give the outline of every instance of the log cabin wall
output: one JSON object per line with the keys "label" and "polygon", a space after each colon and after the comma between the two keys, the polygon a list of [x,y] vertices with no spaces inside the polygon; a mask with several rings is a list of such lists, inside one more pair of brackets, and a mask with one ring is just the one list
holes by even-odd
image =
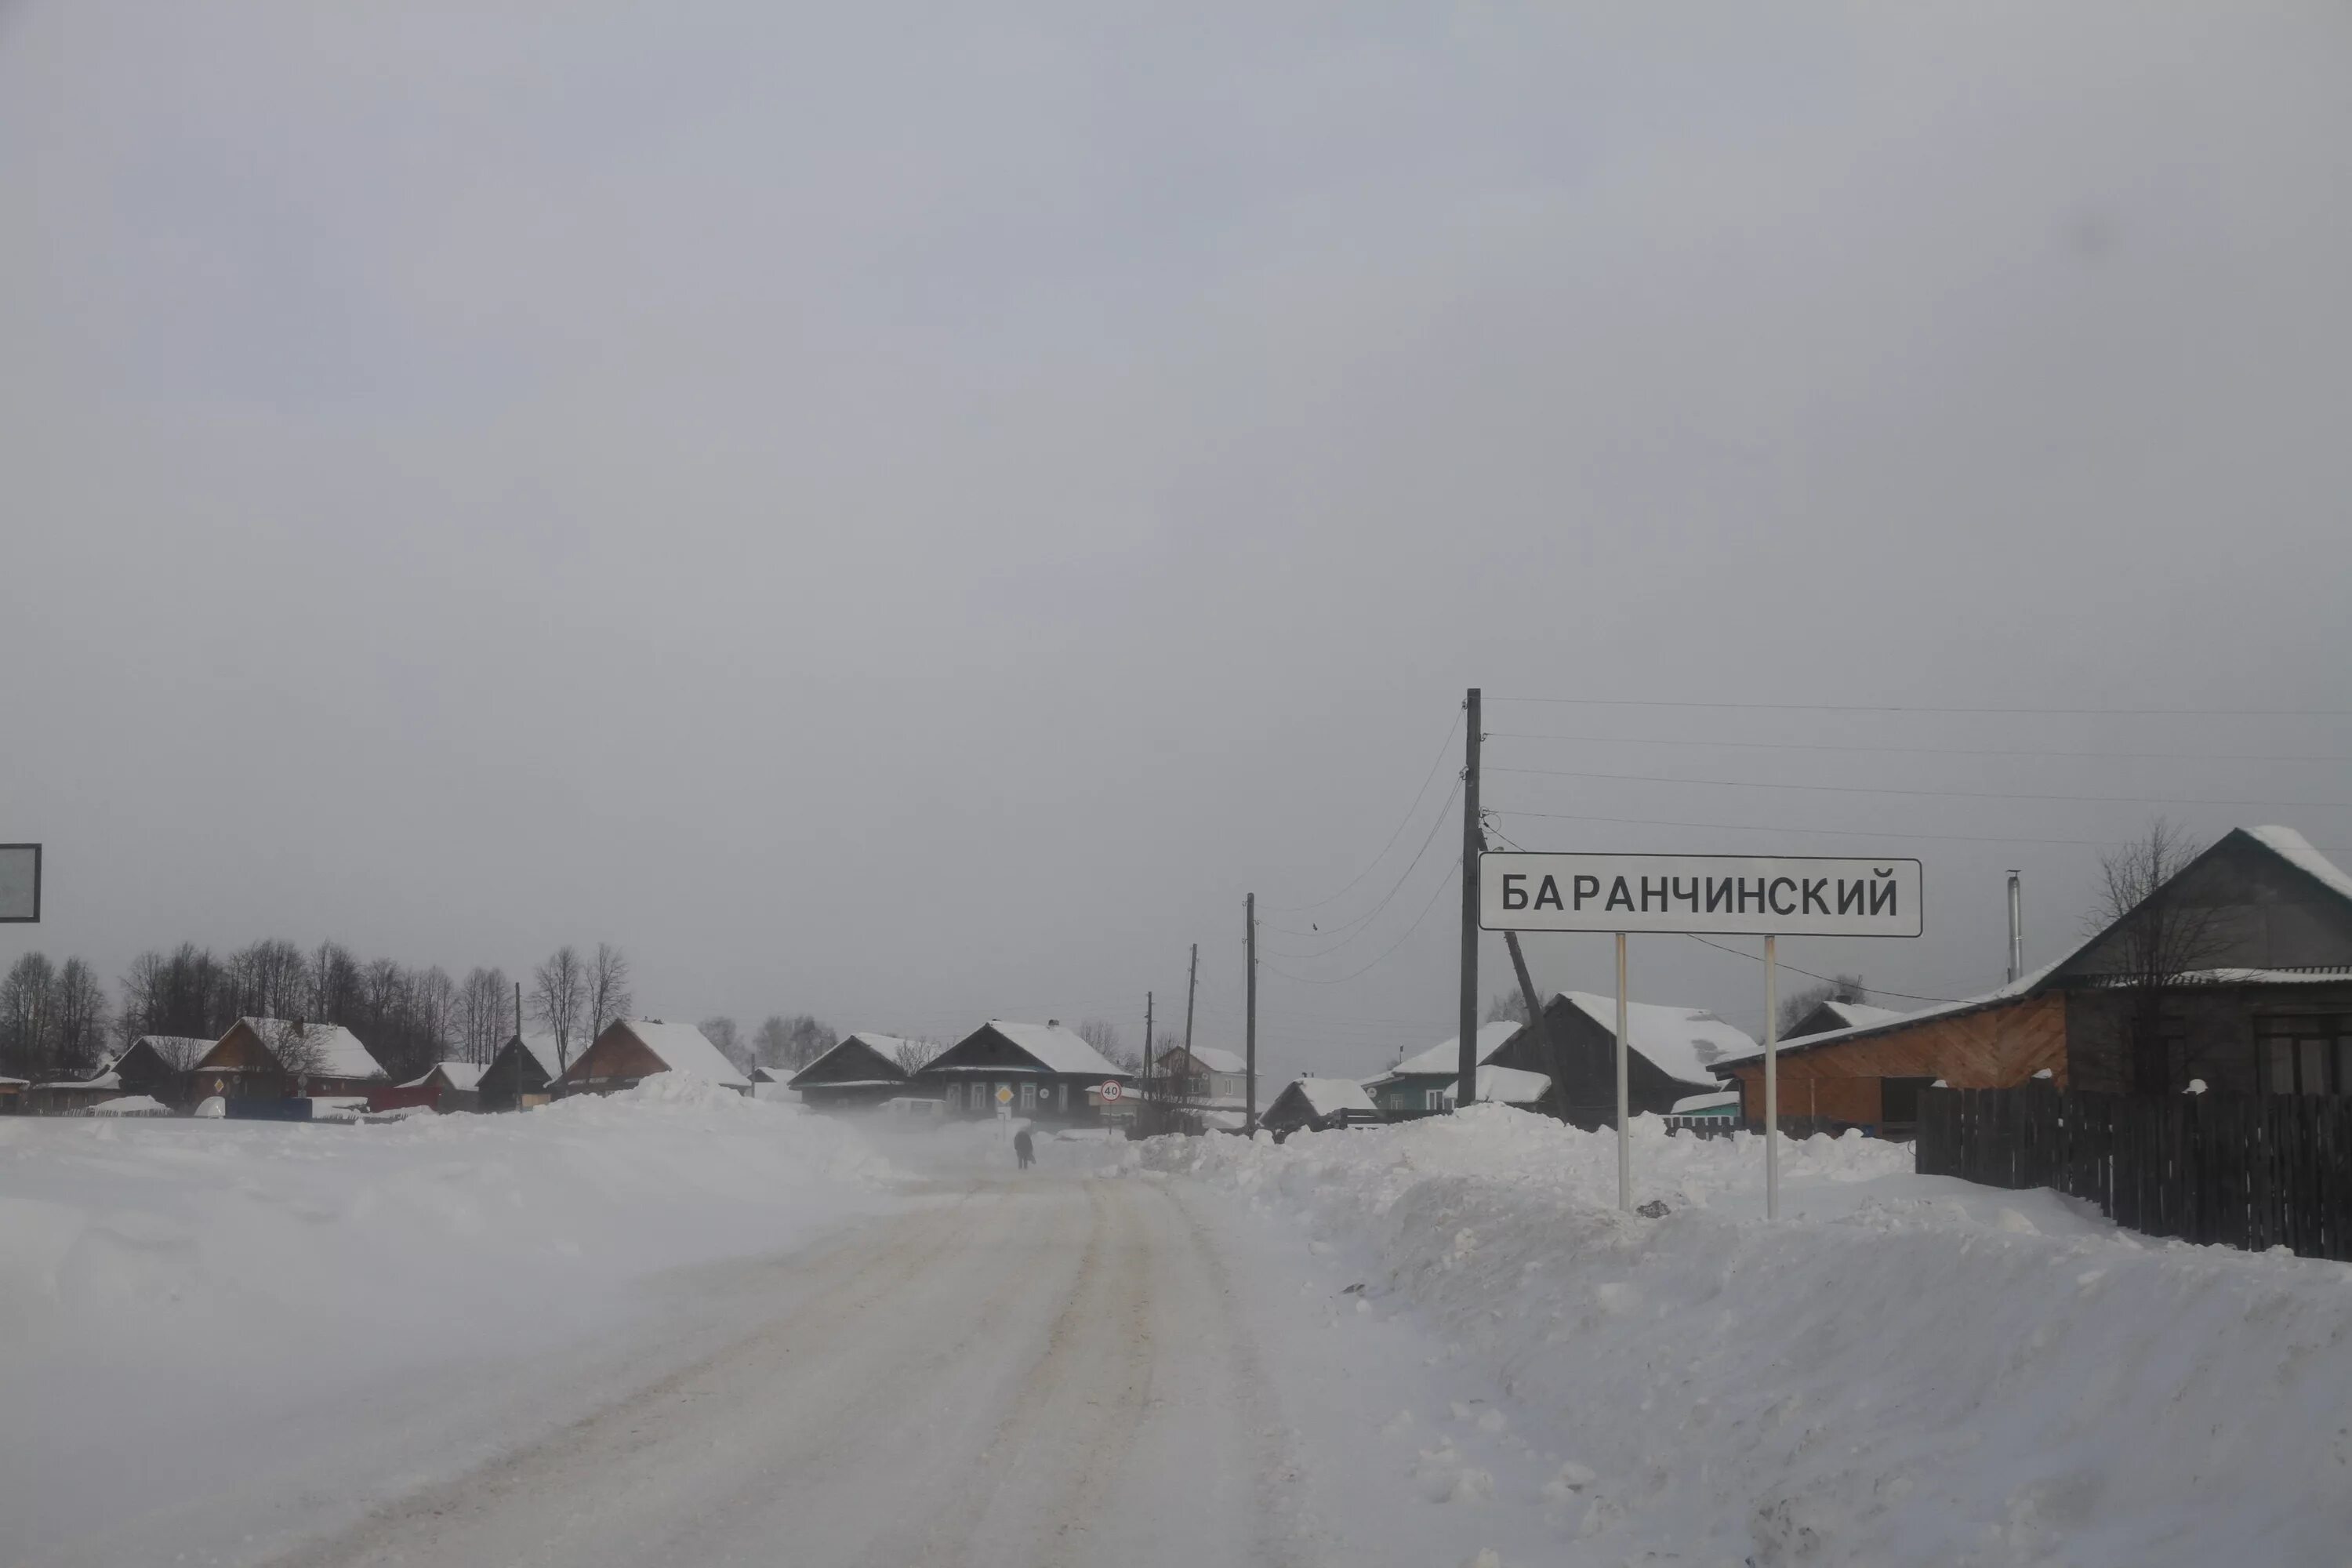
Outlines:
{"label": "log cabin wall", "polygon": [[[1780,1115],[1784,1118],[1813,1117],[1872,1126],[1885,1121],[1882,1082],[1885,1079],[1942,1079],[1955,1088],[2006,1088],[2024,1083],[2043,1068],[2051,1069],[2058,1088],[2067,1085],[2067,1013],[2065,997],[2054,994],[2029,997],[1959,1015],[1886,1026],[1849,1040],[1780,1054],[1779,1064]],[[1727,1069],[1739,1080],[1743,1120],[1760,1124],[1763,1115],[1763,1066],[1759,1057]]]}

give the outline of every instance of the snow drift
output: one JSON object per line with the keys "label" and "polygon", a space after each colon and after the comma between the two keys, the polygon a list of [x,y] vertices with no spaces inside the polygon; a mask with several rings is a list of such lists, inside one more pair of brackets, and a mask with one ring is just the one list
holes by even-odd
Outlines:
{"label": "snow drift", "polygon": [[1452,1448],[1398,1452],[1396,1480],[1431,1497],[1532,1510],[1549,1557],[1575,1540],[1574,1562],[1673,1560],[1754,1564],[2336,1563],[2352,1526],[2352,1267],[2139,1239],[2055,1194],[1998,1192],[1909,1173],[1908,1150],[1855,1138],[1796,1142],[1785,1153],[1784,1222],[1760,1221],[1760,1150],[1753,1140],[1669,1139],[1653,1118],[1636,1123],[1640,1196],[1668,1199],[1663,1219],[1614,1210],[1614,1140],[1495,1106],[1392,1128],[1297,1135],[1282,1146],[1227,1138],[1151,1141],[1126,1155],[1125,1168],[1192,1175],[1303,1221],[1317,1250],[1348,1253],[1375,1303],[1403,1307],[1489,1373],[1521,1431],[1554,1450],[1549,1484],[1513,1496]]}
{"label": "snow drift", "polygon": [[652,1317],[661,1307],[655,1277],[677,1268],[790,1247],[845,1217],[886,1202],[893,1169],[852,1131],[794,1106],[753,1101],[708,1084],[658,1078],[611,1099],[576,1098],[519,1115],[417,1117],[359,1127],[211,1121],[0,1120],[0,1404],[15,1415],[0,1431],[0,1561],[26,1562],[74,1536],[86,1517],[264,1487],[299,1469],[303,1445],[360,1450],[352,1436],[404,1419],[392,1390],[457,1368],[478,1387],[562,1356],[595,1332]]}

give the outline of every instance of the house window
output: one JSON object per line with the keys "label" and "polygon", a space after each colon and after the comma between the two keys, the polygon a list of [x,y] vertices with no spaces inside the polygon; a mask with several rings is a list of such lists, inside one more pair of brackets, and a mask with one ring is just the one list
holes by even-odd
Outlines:
{"label": "house window", "polygon": [[2276,1095],[2325,1095],[2352,1093],[2352,1021],[2335,1018],[2285,1018],[2261,1020],[2257,1058],[2264,1091]]}
{"label": "house window", "polygon": [[1027,1111],[1034,1110],[1036,1105],[1036,1085],[1032,1082],[1024,1082],[1021,1093],[1023,1110]]}
{"label": "house window", "polygon": [[1424,1090],[1424,1102],[1423,1109],[1430,1110],[1440,1110],[1444,1109],[1445,1098],[1443,1089],[1433,1089]]}

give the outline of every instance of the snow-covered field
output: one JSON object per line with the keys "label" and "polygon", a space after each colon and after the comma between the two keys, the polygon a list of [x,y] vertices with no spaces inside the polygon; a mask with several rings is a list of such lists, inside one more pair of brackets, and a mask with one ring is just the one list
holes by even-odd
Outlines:
{"label": "snow-covered field", "polygon": [[2072,1200],[1911,1175],[1908,1149],[1862,1140],[1811,1140],[1785,1151],[1783,1222],[1760,1220],[1761,1148],[1751,1139],[1702,1142],[1636,1123],[1637,1195],[1673,1205],[1660,1220],[1615,1212],[1615,1142],[1498,1107],[1457,1117],[1253,1143],[1232,1138],[1155,1141],[1121,1152],[1120,1168],[1139,1180],[1189,1177],[1243,1198],[1234,1247],[1258,1248],[1257,1311],[1311,1450],[1362,1456],[1307,1477],[1335,1535],[1361,1537],[1374,1560],[1435,1563],[2072,1564],[2342,1563],[2352,1552],[2352,1267],[2155,1242],[2118,1231]]}
{"label": "snow-covered field", "polygon": [[[151,1562],[279,1529],[305,1527],[405,1476],[428,1474],[565,1413],[565,1400],[639,1373],[656,1359],[637,1345],[627,1367],[592,1364],[625,1328],[660,1317],[681,1268],[797,1247],[839,1221],[890,1204],[891,1167],[857,1133],[793,1105],[756,1102],[685,1080],[658,1079],[613,1100],[576,1099],[517,1116],[418,1116],[389,1125],[338,1126],[185,1121],[0,1120],[0,1561]],[[571,1356],[581,1376],[546,1375]]]}

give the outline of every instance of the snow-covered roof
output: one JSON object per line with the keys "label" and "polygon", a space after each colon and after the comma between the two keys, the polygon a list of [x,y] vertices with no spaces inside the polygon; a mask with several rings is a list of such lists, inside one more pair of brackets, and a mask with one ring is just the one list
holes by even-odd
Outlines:
{"label": "snow-covered roof", "polygon": [[[1633,1002],[1627,1005],[1628,1046],[1672,1079],[1699,1085],[1714,1082],[1718,1064],[1756,1051],[1758,1044],[1750,1036],[1706,1011],[1675,1005]],[[1562,992],[1554,1000],[1564,999],[1613,1035],[1618,1004],[1615,997],[1580,992]]]}
{"label": "snow-covered roof", "polygon": [[419,1078],[399,1086],[404,1088],[425,1087],[437,1072],[450,1087],[462,1091],[477,1089],[485,1068],[482,1065],[454,1061],[441,1061]]}
{"label": "snow-covered roof", "polygon": [[[1480,1066],[1477,1072],[1478,1100],[1509,1105],[1529,1105],[1538,1100],[1550,1087],[1550,1078],[1541,1073],[1488,1064]],[[1449,1100],[1454,1098],[1459,1076],[1444,1086],[1444,1091]]]}
{"label": "snow-covered roof", "polygon": [[54,1080],[31,1086],[37,1089],[68,1090],[78,1089],[100,1090],[119,1090],[121,1086],[119,1074],[110,1069],[86,1079],[75,1080]]}
{"label": "snow-covered roof", "polygon": [[[1780,1044],[1780,1050],[1809,1050],[1851,1038],[1986,1008],[2024,997],[2035,990],[2054,971],[2095,938],[2088,938],[2059,957],[1996,989],[1970,998],[1961,999],[1897,1015],[1895,1018],[1837,1030],[1825,1031]],[[1738,1057],[1724,1057],[1715,1064],[1719,1070],[1734,1066],[1751,1066],[1761,1062],[1763,1047],[1759,1044]]]}
{"label": "snow-covered roof", "polygon": [[1242,1055],[1217,1047],[1196,1046],[1189,1048],[1189,1054],[1195,1062],[1213,1073],[1243,1074],[1247,1070],[1246,1061]]}
{"label": "snow-covered roof", "polygon": [[1841,1027],[1854,1027],[1892,1021],[1904,1016],[1900,1011],[1846,1001],[1828,1000],[1819,1005],[1841,1020]]}
{"label": "snow-covered roof", "polygon": [[1686,1097],[1673,1102],[1669,1114],[1688,1115],[1726,1109],[1737,1109],[1741,1102],[1741,1093],[1736,1089]]}
{"label": "snow-covered roof", "polygon": [[170,1109],[150,1096],[135,1095],[120,1097],[103,1101],[89,1108],[88,1114],[94,1116],[168,1116]]}
{"label": "snow-covered roof", "polygon": [[5,1076],[0,1076],[0,1086],[21,1088],[29,1087],[27,1079]]}
{"label": "snow-covered roof", "polygon": [[192,1062],[199,1059],[216,1043],[212,1039],[203,1037],[143,1035],[132,1040],[110,1059],[110,1067],[119,1067],[123,1057],[142,1044],[155,1050],[169,1064],[176,1058],[182,1061]]}
{"label": "snow-covered roof", "polygon": [[[530,1056],[546,1076],[552,1079],[562,1070],[562,1052],[556,1037],[551,1034],[523,1034],[509,1039],[509,1045],[519,1041],[524,1052]],[[575,1058],[579,1053],[575,1050],[572,1055]]]}
{"label": "snow-covered roof", "polygon": [[835,1049],[854,1040],[861,1042],[886,1059],[898,1063],[901,1049],[912,1049],[922,1060],[938,1054],[940,1047],[929,1043],[868,1031],[860,1030],[844,1037]]}
{"label": "snow-covered roof", "polygon": [[2348,900],[2352,900],[2352,875],[2338,868],[2294,829],[2278,826],[2264,826],[2245,830],[2249,836]]}
{"label": "snow-covered roof", "polygon": [[1056,1023],[1043,1025],[992,1020],[987,1026],[1055,1073],[1123,1079],[1131,1076],[1108,1060],[1076,1033]]}
{"label": "snow-covered roof", "polygon": [[[1396,1064],[1382,1079],[1402,1076],[1459,1076],[1458,1035]],[[1517,1033],[1522,1026],[1510,1020],[1497,1020],[1480,1026],[1474,1039],[1478,1061],[1486,1061]]]}
{"label": "snow-covered roof", "polygon": [[315,1053],[316,1065],[306,1068],[308,1076],[351,1079],[386,1078],[388,1074],[351,1030],[340,1025],[314,1024],[298,1025],[290,1021],[265,1018],[247,1017],[241,1019],[273,1052],[299,1029],[305,1045]]}
{"label": "snow-covered roof", "polygon": [[731,1087],[750,1088],[750,1080],[695,1025],[649,1019],[623,1020],[625,1026],[672,1072]]}
{"label": "snow-covered roof", "polygon": [[1376,1113],[1377,1108],[1362,1086],[1351,1080],[1339,1079],[1301,1078],[1291,1086],[1298,1090],[1318,1120],[1348,1111]]}

